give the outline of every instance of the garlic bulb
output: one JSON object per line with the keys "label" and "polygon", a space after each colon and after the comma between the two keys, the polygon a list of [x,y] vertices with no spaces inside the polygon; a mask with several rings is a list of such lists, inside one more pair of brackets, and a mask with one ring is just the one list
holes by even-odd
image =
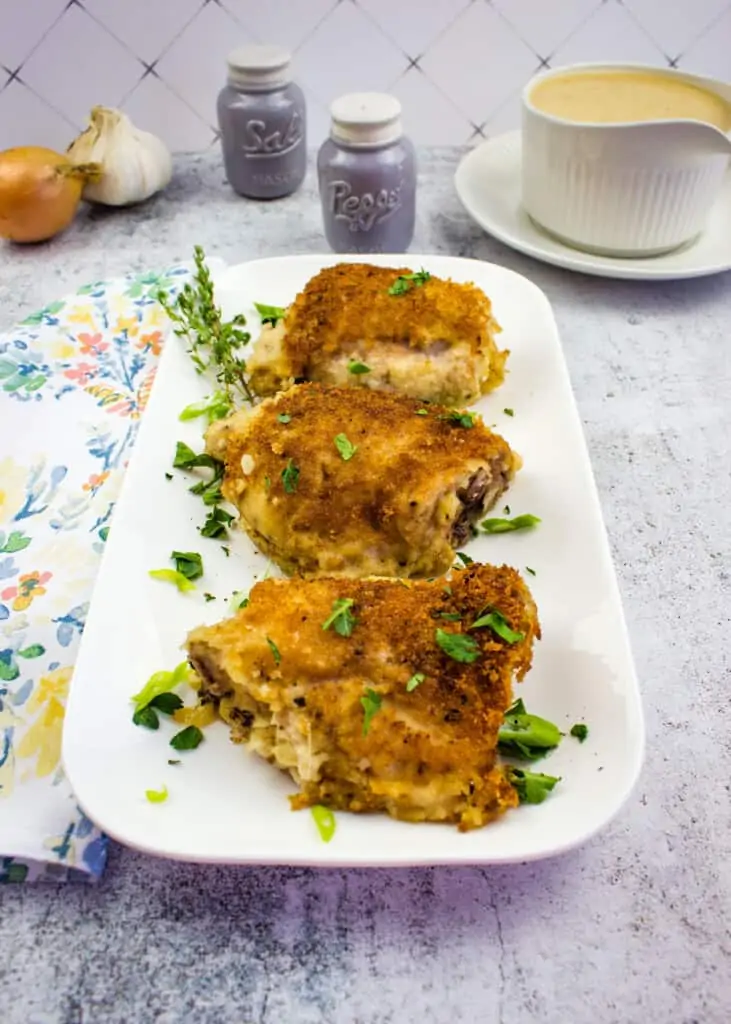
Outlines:
{"label": "garlic bulb", "polygon": [[88,126],[68,148],[67,153],[71,161],[86,163],[92,162],[101,164],[102,174],[99,181],[84,186],[83,199],[111,206],[122,206],[141,202],[164,188],[170,181],[172,174],[172,161],[168,149],[158,137],[136,128],[124,112],[96,105],[91,111]]}

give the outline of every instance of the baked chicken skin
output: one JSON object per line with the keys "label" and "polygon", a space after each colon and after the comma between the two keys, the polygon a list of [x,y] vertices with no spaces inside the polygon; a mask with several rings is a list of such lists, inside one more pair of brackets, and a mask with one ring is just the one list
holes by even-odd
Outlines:
{"label": "baked chicken skin", "polygon": [[333,385],[393,390],[424,400],[450,405],[468,405],[503,382],[507,351],[498,351],[494,337],[500,329],[492,315],[491,302],[480,288],[408,270],[344,262],[325,269],[312,278],[278,322],[265,324],[247,362],[251,389],[260,396],[272,395],[298,380],[309,380]]}
{"label": "baked chicken skin", "polygon": [[[541,636],[536,608],[528,587],[514,568],[476,564],[436,580],[409,582],[385,579],[268,579],[253,586],[247,606],[219,624],[195,628],[187,637],[187,654],[200,679],[199,696],[204,703],[212,700],[231,729],[231,737],[291,775],[300,791],[290,799],[295,810],[316,804],[354,812],[384,812],[401,820],[455,823],[461,831],[483,826],[519,801],[496,758],[498,731],[511,701],[513,681],[522,679],[531,666],[533,640]],[[501,615],[512,643],[480,621],[487,609]]]}
{"label": "baked chicken skin", "polygon": [[457,549],[469,539],[470,525],[491,507],[508,486],[521,462],[505,440],[488,430],[477,415],[419,403],[400,394],[303,384],[211,425],[205,438],[208,452],[226,464],[222,493],[239,511],[239,522],[257,546],[285,572],[306,575],[382,575],[408,577],[432,576],[449,569]]}

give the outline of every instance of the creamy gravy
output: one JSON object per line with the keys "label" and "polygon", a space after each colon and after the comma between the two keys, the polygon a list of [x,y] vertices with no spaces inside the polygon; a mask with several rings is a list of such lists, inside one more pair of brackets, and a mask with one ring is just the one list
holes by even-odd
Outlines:
{"label": "creamy gravy", "polygon": [[731,130],[731,105],[716,94],[668,75],[628,71],[601,70],[588,72],[577,71],[551,77],[537,84],[530,94],[530,100],[538,110],[569,121],[595,123],[639,122],[666,119],[692,119],[712,124],[725,132]]}

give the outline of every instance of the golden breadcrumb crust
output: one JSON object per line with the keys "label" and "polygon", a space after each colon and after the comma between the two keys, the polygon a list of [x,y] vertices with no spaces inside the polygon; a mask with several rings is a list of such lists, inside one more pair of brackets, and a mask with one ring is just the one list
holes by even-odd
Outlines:
{"label": "golden breadcrumb crust", "polygon": [[[526,583],[513,568],[477,564],[432,581],[408,582],[383,579],[266,580],[253,586],[248,607],[216,625],[194,629],[187,639],[188,656],[203,680],[203,692],[221,701],[237,739],[250,739],[234,709],[246,708],[291,737],[301,737],[316,771],[309,772],[293,761],[275,728],[265,756],[291,771],[302,787],[292,806],[300,807],[318,803],[353,811],[384,811],[403,820],[448,820],[465,829],[483,825],[517,800],[496,762],[497,733],[512,698],[512,681],[522,679],[531,666],[533,639],[541,637],[536,608]],[[479,646],[478,659],[469,664],[453,660],[437,643],[437,630],[473,638]],[[500,611],[512,628],[524,637],[511,645],[487,627],[469,629],[487,605]],[[356,619],[350,637],[322,627],[338,599],[352,599],[349,611]],[[370,688],[382,702],[364,736],[362,699]],[[410,693],[406,685],[417,672],[425,677]]]}

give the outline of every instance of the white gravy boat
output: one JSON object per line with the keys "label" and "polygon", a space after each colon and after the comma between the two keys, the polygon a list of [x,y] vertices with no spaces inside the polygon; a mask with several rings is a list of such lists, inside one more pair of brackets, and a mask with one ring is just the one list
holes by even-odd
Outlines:
{"label": "white gravy boat", "polygon": [[731,84],[670,69],[631,64],[596,63],[557,68],[531,79],[522,93],[522,202],[531,218],[557,238],[577,248],[606,255],[636,257],[662,254],[694,240],[703,230],[722,185],[731,155],[731,138],[709,123],[686,119],[594,124],[564,120],[539,110],[531,104],[530,95],[539,81],[572,71],[624,70],[671,77],[696,85],[725,99],[731,107]]}

